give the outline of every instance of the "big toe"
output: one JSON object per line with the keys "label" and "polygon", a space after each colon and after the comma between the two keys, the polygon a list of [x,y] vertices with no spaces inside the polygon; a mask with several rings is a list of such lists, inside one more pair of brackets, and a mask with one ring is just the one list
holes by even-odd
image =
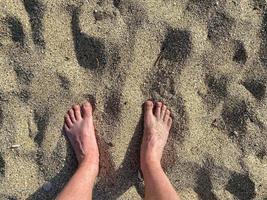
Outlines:
{"label": "big toe", "polygon": [[144,104],[144,114],[145,118],[149,118],[149,117],[153,116],[153,102],[149,100],[147,100]]}
{"label": "big toe", "polygon": [[84,118],[89,117],[93,116],[92,115],[92,106],[91,105],[88,101],[84,103],[82,107],[83,115]]}

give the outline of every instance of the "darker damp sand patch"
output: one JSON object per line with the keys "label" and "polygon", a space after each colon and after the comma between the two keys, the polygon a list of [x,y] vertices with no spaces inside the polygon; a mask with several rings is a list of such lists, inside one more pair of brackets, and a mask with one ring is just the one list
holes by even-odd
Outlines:
{"label": "darker damp sand patch", "polygon": [[204,82],[207,88],[207,94],[204,94],[198,93],[199,95],[203,100],[206,103],[208,111],[212,111],[218,104],[226,98],[228,93],[227,89],[228,79],[226,76],[219,76],[210,74],[206,74],[205,77]]}
{"label": "darker damp sand patch", "polygon": [[226,77],[224,76],[217,77],[209,75],[206,76],[205,84],[206,84],[208,88],[210,93],[212,93],[219,98],[222,98],[227,96],[227,85],[228,81]]}
{"label": "darker damp sand patch", "polygon": [[256,80],[252,79],[253,80],[248,80],[243,83],[244,86],[256,99],[261,100],[264,98],[266,91],[266,86],[264,82],[260,80]]}
{"label": "darker damp sand patch", "polygon": [[119,91],[115,90],[113,91],[111,91],[106,100],[104,108],[105,112],[110,115],[112,120],[117,121],[119,120],[119,118],[121,111],[121,95]]}
{"label": "darker damp sand patch", "polygon": [[26,103],[30,100],[31,96],[31,92],[30,91],[26,89],[23,89],[19,92],[14,94],[19,97],[19,98],[22,102]]}
{"label": "darker damp sand patch", "polygon": [[22,24],[16,17],[7,17],[6,21],[7,23],[7,25],[11,32],[12,41],[15,43],[19,43],[23,48],[25,45],[25,35]]}
{"label": "darker damp sand patch", "polygon": [[185,30],[184,30],[169,28],[165,36],[165,39],[162,44],[161,49],[161,55],[163,59],[169,60],[173,62],[177,62],[180,63],[184,62],[186,58],[188,58],[191,52],[192,46],[191,35],[189,31]]}
{"label": "darker damp sand patch", "polygon": [[104,44],[101,40],[94,37],[90,37],[90,36],[84,33],[82,33],[79,25],[79,21],[80,9],[78,8],[69,8],[72,17],[71,22],[71,23],[73,38],[75,46],[75,50],[77,59],[80,66],[91,70],[99,70],[105,67],[107,63],[107,57]]}
{"label": "darker damp sand patch", "polygon": [[212,0],[189,0],[187,4],[187,5],[186,9],[190,12],[197,14],[197,16],[202,17],[207,17],[211,10],[215,10],[213,9],[216,8],[216,1]]}
{"label": "darker damp sand patch", "polygon": [[121,2],[121,0],[113,0],[113,3],[114,7],[119,8],[119,6]]}
{"label": "darker damp sand patch", "polygon": [[253,0],[253,4],[254,8],[252,9],[257,10],[264,10],[266,7],[266,1],[264,0]]}
{"label": "darker damp sand patch", "polygon": [[227,15],[227,14],[220,12],[216,12],[216,13],[213,17],[209,19],[208,24],[208,28],[207,26],[208,32],[208,38],[212,43],[216,44],[219,42],[226,40],[230,38],[230,32],[234,24],[234,19]]}
{"label": "darker damp sand patch", "polygon": [[45,48],[45,43],[43,35],[43,24],[42,22],[44,14],[44,6],[42,2],[43,1],[35,0],[23,0],[24,5],[29,17],[30,22],[32,31],[32,37],[34,44],[42,48]]}
{"label": "darker damp sand patch", "polygon": [[32,80],[34,77],[34,75],[31,70],[27,69],[21,65],[17,63],[15,63],[14,68],[14,70],[18,79],[21,84],[29,85],[32,81]]}
{"label": "darker damp sand patch", "polygon": [[2,127],[4,119],[4,115],[3,110],[0,105],[0,129]]}
{"label": "darker damp sand patch", "polygon": [[[229,137],[239,137],[237,138],[243,137],[246,133],[247,128],[246,127],[246,121],[249,117],[250,114],[249,114],[246,103],[243,101],[241,102],[233,102],[232,104],[226,105],[224,107],[222,113],[222,117],[225,123],[226,129],[228,131]],[[238,136],[235,135],[236,131],[238,134]]]}
{"label": "darker damp sand patch", "polygon": [[244,65],[246,62],[248,57],[247,52],[245,48],[244,43],[238,40],[237,42],[236,40],[235,50],[233,58],[233,62],[234,61],[239,64]]}
{"label": "darker damp sand patch", "polygon": [[46,130],[48,125],[50,114],[48,110],[46,110],[42,112],[36,111],[34,113],[34,122],[36,123],[37,127],[37,132],[34,138],[34,142],[40,147],[44,139],[45,133]]}
{"label": "darker damp sand patch", "polygon": [[267,154],[266,150],[264,149],[259,150],[256,154],[256,155],[260,160],[264,159],[264,158]]}
{"label": "darker damp sand patch", "polygon": [[5,161],[2,155],[1,154],[0,152],[0,178],[4,176],[5,176]]}
{"label": "darker damp sand patch", "polygon": [[206,199],[213,200],[218,200],[212,191],[213,187],[211,180],[210,170],[214,167],[214,163],[209,159],[207,159],[204,163],[204,165],[197,170],[196,173],[196,185],[194,188],[195,191],[198,195],[201,200],[208,200]]}
{"label": "darker damp sand patch", "polygon": [[226,191],[227,190],[240,200],[249,200],[253,199],[256,195],[255,190],[255,183],[250,179],[248,175],[241,174],[237,173],[233,173],[231,176],[229,181],[226,187]]}
{"label": "darker damp sand patch", "polygon": [[59,82],[60,85],[63,89],[68,90],[70,89],[70,80],[65,76],[58,74],[57,75]]}

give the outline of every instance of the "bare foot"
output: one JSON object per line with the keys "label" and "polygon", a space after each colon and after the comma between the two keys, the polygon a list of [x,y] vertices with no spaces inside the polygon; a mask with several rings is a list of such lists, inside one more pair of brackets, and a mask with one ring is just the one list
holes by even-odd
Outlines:
{"label": "bare foot", "polygon": [[64,125],[65,131],[75,152],[79,165],[83,163],[88,164],[92,170],[94,170],[97,175],[99,168],[99,151],[97,143],[96,138],[93,121],[92,111],[92,107],[90,103],[86,102],[81,107],[78,105],[73,105],[71,109],[67,113],[65,117],[65,123]]}
{"label": "bare foot", "polygon": [[172,119],[170,116],[170,112],[164,104],[160,102],[155,103],[154,105],[152,101],[146,101],[144,105],[144,131],[142,143],[141,148],[141,167],[142,171],[152,166],[161,166],[160,162],[162,157],[163,151],[167,141],[169,133],[172,123]]}

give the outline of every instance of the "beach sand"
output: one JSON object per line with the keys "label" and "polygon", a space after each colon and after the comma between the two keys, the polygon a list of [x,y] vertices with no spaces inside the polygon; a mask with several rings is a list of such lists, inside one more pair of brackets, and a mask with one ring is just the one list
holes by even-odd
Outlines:
{"label": "beach sand", "polygon": [[139,170],[139,148],[142,135],[142,103],[148,99],[164,102],[171,108],[174,121],[162,163],[169,178],[184,200],[202,199],[207,200],[232,200],[267,199],[267,101],[266,97],[267,63],[267,8],[264,0],[115,0],[0,0],[0,199],[53,199],[73,173],[77,165],[72,149],[62,133],[63,117],[72,104],[89,100],[94,106],[94,117],[101,154],[100,173],[94,191],[94,199],[115,199],[130,200],[142,199],[144,192],[144,185]]}

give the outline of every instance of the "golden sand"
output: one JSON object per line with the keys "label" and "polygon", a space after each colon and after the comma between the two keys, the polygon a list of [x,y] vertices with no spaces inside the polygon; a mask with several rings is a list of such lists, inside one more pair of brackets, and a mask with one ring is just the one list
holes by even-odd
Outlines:
{"label": "golden sand", "polygon": [[142,104],[146,99],[163,100],[172,110],[174,123],[162,163],[171,181],[185,200],[203,199],[208,200],[267,199],[267,136],[266,132],[267,110],[266,90],[267,46],[267,8],[264,0],[113,0],[0,0],[0,199],[53,199],[72,174],[77,165],[71,149],[62,132],[63,117],[67,109],[74,103],[81,103],[88,98],[95,106],[94,117],[99,140],[101,155],[101,169],[94,193],[94,199],[141,199],[143,195],[143,183],[138,174],[138,156],[140,141],[142,134]]}

